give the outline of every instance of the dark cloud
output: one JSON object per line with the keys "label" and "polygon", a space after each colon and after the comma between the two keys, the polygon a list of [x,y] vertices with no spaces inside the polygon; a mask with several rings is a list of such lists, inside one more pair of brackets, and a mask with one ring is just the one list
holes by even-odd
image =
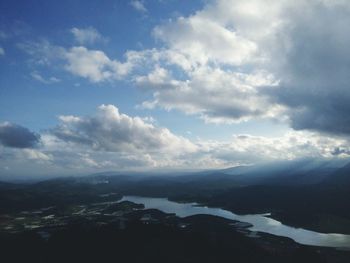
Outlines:
{"label": "dark cloud", "polygon": [[350,153],[349,149],[337,147],[332,151],[332,153],[335,157],[336,156],[344,154],[345,155],[349,155]]}
{"label": "dark cloud", "polygon": [[306,9],[296,8],[288,11],[289,20],[293,21],[291,27],[286,27],[283,36],[284,42],[289,41],[290,45],[285,51],[285,59],[281,60],[276,59],[275,69],[278,77],[281,81],[279,89],[272,89],[271,98],[278,103],[287,106],[292,128],[299,130],[304,129],[313,130],[340,135],[350,135],[350,48],[350,36],[347,31],[350,23],[350,8],[348,4],[341,5],[337,4],[323,3],[315,1],[306,4]]}
{"label": "dark cloud", "polygon": [[40,140],[40,135],[37,134],[32,132],[28,129],[19,125],[14,124],[5,122],[7,123],[4,123],[0,124],[0,144],[7,147],[20,148],[32,148],[36,146],[39,142]]}

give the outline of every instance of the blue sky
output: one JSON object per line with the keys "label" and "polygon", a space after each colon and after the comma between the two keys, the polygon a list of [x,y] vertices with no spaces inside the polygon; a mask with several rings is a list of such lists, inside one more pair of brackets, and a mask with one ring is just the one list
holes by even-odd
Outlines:
{"label": "blue sky", "polygon": [[196,169],[219,168],[264,161],[310,157],[321,158],[347,158],[349,153],[349,81],[350,55],[347,47],[350,41],[347,31],[350,7],[346,2],[322,0],[308,1],[269,1],[269,5],[253,0],[246,1],[200,0],[196,1],[172,0],[124,1],[0,1],[0,176],[21,176],[25,173],[46,175],[81,174],[103,170]]}
{"label": "blue sky", "polygon": [[[73,27],[82,28],[92,27],[102,34],[106,40],[92,45],[95,49],[103,49],[105,53],[120,60],[127,50],[139,50],[144,47],[150,47],[155,44],[150,33],[156,23],[175,15],[172,2],[164,3],[155,2],[154,7],[155,11],[151,18],[137,12],[128,1],[104,1],[103,4],[83,1],[50,2],[34,1],[7,1],[1,3],[2,17],[2,32],[8,36],[4,39],[2,45],[6,53],[1,62],[1,77],[2,85],[11,87],[1,91],[7,93],[1,96],[1,103],[8,112],[1,112],[3,118],[10,118],[17,122],[22,123],[36,130],[42,128],[42,124],[47,125],[53,125],[54,117],[63,113],[71,113],[86,114],[90,113],[99,105],[103,103],[116,103],[125,110],[132,111],[137,103],[144,94],[137,94],[127,80],[119,83],[105,83],[101,85],[93,85],[84,79],[74,78],[59,68],[36,67],[29,62],[30,56],[18,49],[17,44],[30,41],[38,41],[46,39],[55,44],[67,47],[74,45],[74,37],[70,31]],[[50,77],[55,76],[65,81],[54,83],[51,87],[32,78],[31,73],[40,71],[41,75]],[[10,105],[15,103],[22,106],[16,109]],[[184,12],[189,12],[189,5],[184,5]],[[23,112],[27,112],[28,116],[23,116]]]}
{"label": "blue sky", "polygon": [[[280,130],[284,130],[282,126],[277,127],[278,131],[267,128],[269,122],[251,123],[245,123],[238,125],[227,125],[212,126],[174,111],[161,111],[156,109],[150,112],[137,110],[135,106],[151,96],[149,92],[143,92],[135,89],[128,79],[110,83],[96,84],[83,79],[72,76],[60,68],[34,65],[30,56],[18,48],[18,44],[34,41],[49,41],[53,44],[68,47],[80,44],[74,41],[74,36],[71,32],[71,28],[95,28],[104,40],[86,44],[91,48],[102,50],[110,57],[121,60],[127,50],[141,50],[161,46],[151,34],[154,27],[169,19],[176,19],[179,15],[184,16],[189,15],[204,5],[203,1],[156,1],[147,1],[147,13],[137,11],[129,1],[106,1],[102,3],[94,2],[84,3],[80,1],[69,1],[60,3],[35,1],[2,3],[2,32],[8,36],[3,40],[2,46],[6,50],[6,54],[1,61],[1,71],[2,85],[10,88],[1,89],[5,93],[0,99],[2,107],[1,114],[1,119],[19,123],[37,132],[52,126],[58,121],[54,118],[59,115],[72,114],[84,115],[93,113],[96,107],[104,103],[117,105],[123,112],[145,116],[151,115],[156,117],[159,124],[170,128],[183,135],[190,131],[201,137],[210,138],[228,138],[232,132],[245,133],[256,133],[256,126],[259,125],[259,134],[276,135]],[[56,83],[43,83],[32,77],[33,72],[45,78],[53,77],[62,80]]]}

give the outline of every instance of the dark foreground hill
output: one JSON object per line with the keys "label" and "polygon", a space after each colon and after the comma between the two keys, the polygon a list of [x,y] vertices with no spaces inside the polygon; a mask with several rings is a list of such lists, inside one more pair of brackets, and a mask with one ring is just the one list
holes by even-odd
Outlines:
{"label": "dark foreground hill", "polygon": [[15,235],[0,235],[1,256],[2,262],[11,263],[24,262],[47,263],[67,263],[108,262],[137,263],[141,262],[150,263],[176,263],[181,262],[196,263],[211,262],[278,263],[282,262],[291,263],[297,262],[320,263],[347,263],[350,256],[349,252],[332,249],[301,246],[290,240],[271,236],[255,239],[249,238],[237,231],[224,220],[209,216],[195,216],[185,219],[189,226],[183,229],[176,226],[162,223],[144,224],[136,219],[129,222],[125,228],[121,229],[113,224],[102,225],[97,222],[78,222],[56,231],[46,241],[36,231],[30,231]]}

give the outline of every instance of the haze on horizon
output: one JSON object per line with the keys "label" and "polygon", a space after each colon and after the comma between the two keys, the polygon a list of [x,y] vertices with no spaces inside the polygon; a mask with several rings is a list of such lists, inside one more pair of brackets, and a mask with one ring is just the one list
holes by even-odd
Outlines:
{"label": "haze on horizon", "polygon": [[106,171],[171,171],[222,168],[265,162],[310,158],[318,160],[348,160],[350,153],[350,33],[350,2],[341,0],[294,1],[290,0],[206,0],[184,1],[167,0],[93,1],[5,1],[0,4],[0,179],[5,178],[82,174]]}

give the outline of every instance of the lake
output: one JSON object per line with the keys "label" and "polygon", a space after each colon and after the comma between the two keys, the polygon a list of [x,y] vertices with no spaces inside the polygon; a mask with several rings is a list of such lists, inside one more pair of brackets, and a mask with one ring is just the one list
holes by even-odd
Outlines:
{"label": "lake", "polygon": [[247,228],[251,231],[257,231],[290,238],[300,244],[318,246],[345,248],[350,248],[350,235],[331,233],[327,234],[294,227],[287,226],[276,220],[261,214],[243,215],[238,215],[226,210],[219,208],[213,208],[204,206],[200,206],[196,203],[179,203],[171,201],[165,198],[155,198],[135,196],[124,196],[121,201],[130,201],[135,203],[144,204],[145,209],[157,209],[166,213],[174,213],[180,217],[184,217],[201,214],[217,216],[228,219],[249,223],[254,226]]}

